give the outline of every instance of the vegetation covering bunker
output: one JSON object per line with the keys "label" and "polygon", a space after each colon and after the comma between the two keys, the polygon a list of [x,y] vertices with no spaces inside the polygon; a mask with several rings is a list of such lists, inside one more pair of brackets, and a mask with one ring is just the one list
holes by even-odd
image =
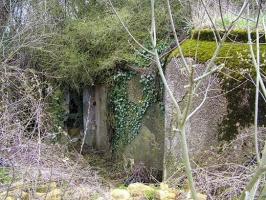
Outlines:
{"label": "vegetation covering bunker", "polygon": [[[113,83],[111,88],[106,85],[96,85],[91,87],[80,89],[84,92],[79,93],[83,100],[76,103],[83,103],[78,107],[82,107],[82,111],[81,115],[83,119],[79,127],[66,127],[70,136],[73,131],[78,129],[77,134],[73,136],[82,143],[84,142],[84,151],[94,149],[103,152],[111,152],[124,160],[126,164],[131,160],[134,160],[134,164],[142,163],[157,174],[163,167],[162,156],[163,158],[164,134],[164,115],[162,97],[162,89],[160,81],[154,72],[140,73],[127,70],[119,70],[113,77]],[[67,118],[71,117],[75,113],[70,113]],[[66,97],[68,101],[74,97]],[[65,104],[69,105],[69,101]]]}
{"label": "vegetation covering bunker", "polygon": [[[87,198],[92,199],[111,199],[110,194],[106,187],[116,185],[116,181],[127,185],[133,182],[149,183],[158,171],[157,181],[163,177],[159,175],[163,170],[166,182],[182,188],[196,200],[195,181],[196,190],[206,193],[210,199],[228,199],[237,197],[243,191],[242,195],[252,193],[252,182],[256,182],[264,171],[266,149],[260,153],[265,134],[266,111],[265,100],[265,34],[251,32],[253,43],[257,36],[260,41],[254,49],[260,49],[261,56],[249,50],[247,34],[245,30],[233,30],[226,39],[219,54],[214,54],[215,62],[208,63],[219,43],[218,31],[223,36],[232,28],[263,28],[259,23],[263,22],[265,1],[252,1],[226,0],[206,2],[180,1],[143,1],[139,0],[91,1],[79,0],[61,1],[57,0],[35,1],[19,1],[4,1],[0,3],[1,64],[1,90],[0,105],[1,137],[0,172],[1,198],[19,198],[16,193],[20,193],[20,198],[50,196],[44,186],[54,189],[56,198],[67,195],[69,199]],[[183,67],[178,50],[172,50],[176,36],[182,41],[192,27],[214,27],[215,30],[193,30],[191,38],[181,43],[185,58],[191,65]],[[153,191],[141,196],[150,199],[157,198],[157,194],[171,194],[171,199],[178,198],[165,183],[158,188],[151,186]],[[214,63],[214,74],[206,75],[200,86],[193,78],[212,68]],[[189,119],[191,110],[199,105],[205,93],[207,97],[204,105]],[[68,188],[76,190],[81,196],[72,197],[67,194]],[[260,85],[263,89],[263,98],[259,95]],[[140,184],[136,190],[146,187],[151,187]],[[126,192],[134,198],[130,191],[131,185]],[[247,137],[241,132],[249,130]],[[186,187],[186,177],[190,187]],[[170,91],[174,93],[169,100]],[[158,66],[160,77],[156,73]],[[219,141],[235,139],[229,142]],[[152,178],[147,168],[152,171]],[[251,178],[255,168],[255,176]],[[146,28],[151,28],[152,34]],[[256,73],[253,67],[257,67]],[[98,172],[102,177],[98,178]]]}
{"label": "vegetation covering bunker", "polygon": [[[177,125],[174,107],[168,93],[163,90],[162,84],[155,70],[143,70],[135,71],[129,68],[116,70],[111,77],[111,85],[100,84],[87,88],[83,88],[83,103],[82,107],[83,117],[83,124],[81,128],[80,140],[84,140],[85,147],[105,152],[111,152],[123,159],[126,164],[135,164],[142,163],[150,169],[164,170],[164,178],[175,172],[180,166],[181,160],[179,135],[176,129]],[[252,124],[253,108],[253,96],[252,84],[246,80],[246,74],[255,74],[250,68],[251,61],[248,55],[248,46],[244,43],[225,42],[216,60],[216,64],[226,63],[220,74],[213,74],[210,79],[203,81],[197,98],[192,107],[196,108],[201,102],[205,95],[205,91],[209,90],[206,101],[203,106],[190,120],[187,126],[188,144],[192,157],[200,154],[205,150],[218,145],[220,140],[229,140],[234,138],[241,128],[248,127]],[[209,39],[212,32],[206,31],[201,37],[197,31],[191,39],[185,41],[182,45],[183,52],[189,63],[196,65],[196,74],[201,74],[204,70],[206,64],[215,50],[217,44]],[[182,105],[187,99],[183,84],[189,81],[181,60],[178,57],[178,49],[171,53],[165,66],[165,75],[170,88],[178,102]],[[265,120],[263,103],[260,110],[260,125],[262,126]],[[244,39],[243,32],[234,32],[236,38]],[[246,99],[245,103],[239,104],[238,98]],[[264,57],[266,48],[262,46],[262,57]],[[192,39],[196,37],[201,40]],[[233,69],[238,69],[239,73]],[[229,92],[234,89],[234,93]]]}

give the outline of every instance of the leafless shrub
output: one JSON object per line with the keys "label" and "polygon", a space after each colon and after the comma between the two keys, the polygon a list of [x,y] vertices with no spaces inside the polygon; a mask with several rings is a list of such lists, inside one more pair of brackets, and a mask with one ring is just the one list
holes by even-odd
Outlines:
{"label": "leafless shrub", "polygon": [[253,169],[255,167],[250,166],[246,167],[242,165],[238,165],[233,163],[227,163],[229,164],[224,164],[203,168],[198,168],[194,170],[196,184],[200,191],[201,191],[208,195],[209,199],[232,199],[237,197],[243,190],[247,182],[252,175]]}
{"label": "leafless shrub", "polygon": [[74,199],[87,198],[99,196],[109,200],[108,192],[108,188],[93,169],[92,170],[80,154],[76,152],[72,153],[68,151],[68,144],[55,144],[51,143],[51,137],[55,134],[50,114],[48,111],[49,103],[49,99],[53,93],[53,89],[47,81],[47,74],[39,71],[35,71],[31,63],[31,56],[29,52],[33,50],[38,50],[43,51],[45,46],[53,45],[48,42],[49,37],[54,34],[53,30],[54,26],[53,19],[48,16],[46,10],[42,10],[44,1],[36,1],[35,7],[28,2],[20,1],[16,1],[19,5],[14,4],[10,5],[11,11],[8,16],[8,23],[4,26],[0,40],[0,146],[0,169],[7,169],[12,180],[7,183],[0,183],[0,199],[6,197],[15,191],[19,190],[19,193],[15,195],[20,199],[26,193],[30,195],[30,199],[40,199],[36,196],[38,188],[48,183],[55,183],[64,199]]}
{"label": "leafless shrub", "polygon": [[[193,175],[195,179],[196,186],[199,191],[207,195],[209,199],[220,199],[222,200],[233,199],[239,196],[244,189],[247,183],[253,175],[256,167],[256,160],[253,135],[253,127],[241,130],[241,134],[237,135],[237,138],[230,142],[226,142],[218,147],[212,147],[202,153],[193,159],[195,165],[197,165],[193,171]],[[182,165],[177,173],[170,177],[168,181],[173,185],[186,188],[186,175],[181,176],[183,169]],[[260,140],[260,145],[262,148],[265,135],[265,128],[261,127],[259,130]]]}
{"label": "leafless shrub", "polygon": [[[228,22],[235,18],[240,8],[240,3],[236,3],[236,1],[228,0],[204,0],[206,8],[208,11],[208,13],[211,17],[217,28],[224,29],[223,24],[228,25]],[[187,19],[193,27],[193,28],[197,29],[208,28],[213,28],[211,21],[210,21],[202,3],[202,0],[198,0],[196,1],[191,1],[191,18]],[[245,29],[246,29],[246,22],[247,18],[244,14],[238,21],[235,26],[236,28]]]}
{"label": "leafless shrub", "polygon": [[79,195],[87,198],[92,195],[97,195],[105,197],[107,194],[107,188],[100,179],[96,172],[92,170],[80,154],[67,152],[66,144],[51,144],[50,140],[52,133],[52,129],[50,121],[49,113],[47,112],[48,98],[52,93],[52,89],[48,87],[46,83],[41,80],[38,74],[30,70],[23,70],[17,67],[5,65],[0,71],[1,90],[0,109],[1,113],[0,118],[0,158],[5,161],[4,167],[12,174],[12,183],[0,186],[0,193],[6,191],[12,191],[12,188],[16,187],[17,182],[21,182],[28,187],[24,190],[29,190],[34,191],[43,184],[50,182],[56,182],[58,187],[63,191],[66,199],[79,199]]}
{"label": "leafless shrub", "polygon": [[136,165],[132,171],[132,175],[128,178],[126,179],[124,183],[126,184],[124,185],[128,185],[132,183],[138,183],[136,182],[145,183],[150,183],[151,181],[151,177],[152,177],[149,171],[145,166],[144,163],[140,163]]}

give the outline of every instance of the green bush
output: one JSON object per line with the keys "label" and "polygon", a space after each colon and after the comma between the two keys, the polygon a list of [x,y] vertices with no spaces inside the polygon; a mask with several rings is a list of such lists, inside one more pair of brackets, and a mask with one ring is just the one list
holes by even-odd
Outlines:
{"label": "green bush", "polygon": [[[97,83],[103,83],[108,82],[116,70],[118,66],[127,64],[132,65],[136,65],[143,64],[139,67],[145,67],[150,62],[140,63],[139,54],[145,54],[135,43],[129,36],[109,6],[99,1],[90,1],[88,5],[79,5],[78,1],[76,6],[80,7],[80,12],[76,13],[77,17],[69,18],[65,20],[61,30],[52,39],[52,46],[46,48],[47,52],[52,52],[52,54],[35,53],[35,65],[41,65],[41,68],[55,75],[55,77],[60,77],[58,82],[62,85],[71,87],[75,89],[87,85],[91,85]],[[128,0],[122,1],[118,0],[113,2],[118,13],[130,31],[138,41],[148,48],[152,47],[149,30],[150,22],[150,2],[139,0]],[[169,46],[172,36],[169,30],[169,25],[165,22],[168,20],[167,9],[165,2],[158,2],[156,5],[156,16],[158,44]],[[175,10],[174,18],[177,25],[177,29],[181,30],[184,25],[181,6],[177,3],[172,3]]]}

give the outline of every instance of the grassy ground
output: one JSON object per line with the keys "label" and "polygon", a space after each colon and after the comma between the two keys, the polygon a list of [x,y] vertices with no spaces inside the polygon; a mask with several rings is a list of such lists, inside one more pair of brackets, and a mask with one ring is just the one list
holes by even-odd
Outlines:
{"label": "grassy ground", "polygon": [[98,154],[91,153],[86,155],[85,154],[85,159],[91,167],[92,169],[97,171],[99,175],[106,183],[110,184],[111,187],[118,187],[122,185],[123,185],[123,181],[129,176],[123,166],[123,162],[118,160],[114,160],[109,156]]}

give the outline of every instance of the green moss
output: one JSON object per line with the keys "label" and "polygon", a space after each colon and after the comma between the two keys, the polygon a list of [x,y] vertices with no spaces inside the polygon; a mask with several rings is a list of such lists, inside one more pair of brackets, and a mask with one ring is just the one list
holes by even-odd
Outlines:
{"label": "green moss", "polygon": [[11,182],[12,181],[12,177],[10,175],[8,170],[4,168],[0,168],[0,185],[2,183],[3,184],[7,184]]}
{"label": "green moss", "polygon": [[145,191],[144,194],[145,198],[148,200],[155,200],[156,198],[156,190],[147,190],[149,191]]}
{"label": "green moss", "polygon": [[[240,70],[240,71],[244,69],[249,70],[246,72],[253,72],[251,59],[249,53],[249,47],[247,44],[233,43],[229,42],[225,42],[215,62],[217,64],[225,63],[226,67],[228,68]],[[200,41],[191,39],[186,41],[182,44],[182,49],[185,57],[189,57],[194,58],[197,62],[201,63],[205,63],[212,58],[212,56],[215,51],[216,47],[216,43],[212,41]],[[266,63],[264,58],[266,53],[266,45],[262,44],[261,46],[262,66],[263,68]],[[176,50],[172,52],[169,58],[178,57],[179,52],[177,48]]]}
{"label": "green moss", "polygon": [[[200,30],[193,30],[192,33],[192,39],[208,41],[215,41],[215,38],[217,38],[213,31],[209,29],[204,29]],[[232,30],[229,35],[226,39],[227,42],[233,42],[231,41],[238,42],[248,42],[248,34],[246,30]],[[265,43],[265,36],[264,32],[261,32],[260,35],[260,43]],[[251,36],[252,40],[256,40],[256,32],[251,32]],[[219,30],[218,33],[222,38],[225,33],[225,31]]]}
{"label": "green moss", "polygon": [[[225,63],[225,67],[219,75],[220,80],[223,91],[228,103],[227,106],[227,115],[223,118],[221,123],[219,126],[219,136],[221,140],[230,140],[234,138],[238,132],[240,128],[247,127],[253,123],[254,119],[254,104],[255,88],[252,82],[245,80],[255,77],[255,72],[250,55],[249,46],[246,44],[225,42],[215,62],[217,64]],[[216,42],[206,41],[200,41],[191,39],[186,41],[182,45],[182,49],[185,57],[190,57],[195,59],[199,63],[205,63],[210,60],[216,48]],[[266,111],[265,107],[266,107],[265,101],[260,96],[259,121],[259,125],[266,125],[266,116],[265,118]],[[261,57],[262,59],[261,68],[265,70],[266,62],[265,56],[266,52],[266,45],[262,44],[261,47]],[[179,53],[176,49],[170,56],[170,58],[177,57]]]}

